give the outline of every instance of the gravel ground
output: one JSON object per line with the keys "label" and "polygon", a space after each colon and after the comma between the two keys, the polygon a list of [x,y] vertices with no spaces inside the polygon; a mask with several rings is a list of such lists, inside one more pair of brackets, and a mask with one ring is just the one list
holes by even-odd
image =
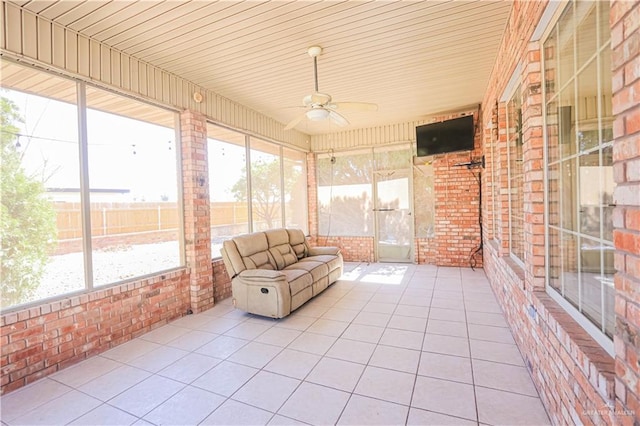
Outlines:
{"label": "gravel ground", "polygon": [[[120,246],[114,249],[93,252],[94,286],[109,284],[122,280],[180,266],[179,245],[176,241],[160,243],[139,245]],[[83,253],[71,253],[68,254],[50,257],[50,261],[46,268],[41,284],[34,294],[34,300],[41,299],[83,289],[85,285],[84,280]]]}

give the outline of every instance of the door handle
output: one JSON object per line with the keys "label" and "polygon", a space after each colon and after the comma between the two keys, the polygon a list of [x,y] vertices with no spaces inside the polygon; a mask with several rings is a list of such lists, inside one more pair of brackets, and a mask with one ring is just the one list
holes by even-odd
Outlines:
{"label": "door handle", "polygon": [[396,211],[396,209],[387,208],[384,208],[380,209],[374,209],[371,211]]}

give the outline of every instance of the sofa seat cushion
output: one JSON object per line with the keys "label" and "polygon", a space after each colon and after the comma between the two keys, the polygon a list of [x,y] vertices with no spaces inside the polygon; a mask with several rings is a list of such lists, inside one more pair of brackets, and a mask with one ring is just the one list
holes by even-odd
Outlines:
{"label": "sofa seat cushion", "polygon": [[339,256],[335,255],[318,255],[316,256],[311,256],[300,259],[299,263],[309,262],[310,261],[315,262],[319,262],[323,263],[327,265],[329,271],[333,271],[341,267],[343,263],[342,262]]}
{"label": "sofa seat cushion", "polygon": [[291,296],[294,296],[301,291],[312,286],[313,282],[313,278],[311,274],[307,271],[302,269],[286,269],[279,272],[284,274],[289,284],[290,292]]}
{"label": "sofa seat cushion", "polygon": [[290,270],[303,270],[308,272],[312,275],[314,283],[319,281],[323,278],[327,277],[329,272],[328,266],[323,263],[312,261],[306,261],[302,262],[298,262],[285,268],[283,271]]}

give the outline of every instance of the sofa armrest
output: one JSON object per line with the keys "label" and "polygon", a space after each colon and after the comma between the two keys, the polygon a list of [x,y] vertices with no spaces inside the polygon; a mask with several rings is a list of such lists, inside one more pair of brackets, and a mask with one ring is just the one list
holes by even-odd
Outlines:
{"label": "sofa armrest", "polygon": [[285,274],[281,272],[273,270],[252,269],[243,271],[232,279],[232,289],[234,304],[237,308],[255,314],[275,318],[281,318],[287,315],[291,312],[291,297],[289,284]]}
{"label": "sofa armrest", "polygon": [[309,256],[324,255],[338,255],[340,252],[340,247],[327,246],[325,247],[310,247],[308,254]]}
{"label": "sofa armrest", "polygon": [[280,271],[263,269],[252,269],[243,271],[236,277],[241,279],[242,282],[248,284],[252,283],[256,283],[256,285],[260,285],[260,283],[279,281],[286,281],[286,275]]}

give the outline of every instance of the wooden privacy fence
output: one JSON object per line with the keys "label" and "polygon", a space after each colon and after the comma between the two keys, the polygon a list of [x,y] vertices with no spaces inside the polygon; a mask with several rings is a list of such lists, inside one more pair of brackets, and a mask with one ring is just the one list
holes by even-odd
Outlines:
{"label": "wooden privacy fence", "polygon": [[[177,230],[179,226],[180,211],[177,202],[151,202],[109,203],[99,202],[90,204],[92,237],[96,237],[121,234],[130,234],[159,231]],[[66,202],[54,202],[53,205],[57,215],[58,241],[82,238],[81,208],[80,203]],[[247,204],[243,202],[211,202],[211,227],[244,224],[248,222]]]}

